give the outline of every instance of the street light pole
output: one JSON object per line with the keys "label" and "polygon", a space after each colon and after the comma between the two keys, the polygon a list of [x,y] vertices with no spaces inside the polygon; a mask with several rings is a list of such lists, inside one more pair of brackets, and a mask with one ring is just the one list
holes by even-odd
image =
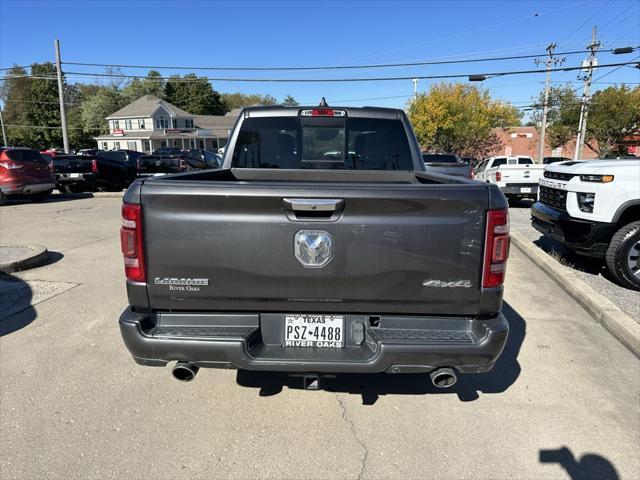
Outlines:
{"label": "street light pole", "polygon": [[591,53],[587,62],[586,63],[588,68],[583,78],[584,82],[583,94],[581,104],[580,117],[576,147],[574,155],[574,160],[582,159],[583,155],[584,144],[586,139],[586,128],[589,105],[589,101],[590,89],[594,70],[597,65],[597,60],[596,55],[597,51],[601,45],[596,39],[597,31],[597,27],[593,25],[591,44],[587,46]]}
{"label": "street light pole", "polygon": [[63,139],[64,153],[69,154],[69,145],[67,127],[65,106],[64,99],[63,79],[62,75],[59,40],[54,40],[56,63],[57,77],[59,98],[60,110],[61,123]]}

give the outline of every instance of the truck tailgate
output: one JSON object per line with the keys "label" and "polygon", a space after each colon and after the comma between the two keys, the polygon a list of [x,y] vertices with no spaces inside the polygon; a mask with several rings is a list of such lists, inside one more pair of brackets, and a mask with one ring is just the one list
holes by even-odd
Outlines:
{"label": "truck tailgate", "polygon": [[[189,182],[167,179],[143,183],[141,193],[149,304],[153,309],[208,311],[342,312],[440,314],[475,315],[479,306],[484,233],[488,194],[483,185],[398,183],[380,185],[364,184],[330,184],[270,182]],[[333,257],[327,264],[319,268],[307,268],[294,256],[294,238],[302,230],[327,232],[331,238]],[[294,212],[291,199],[312,199],[339,200],[337,210],[328,218],[317,212]]]}

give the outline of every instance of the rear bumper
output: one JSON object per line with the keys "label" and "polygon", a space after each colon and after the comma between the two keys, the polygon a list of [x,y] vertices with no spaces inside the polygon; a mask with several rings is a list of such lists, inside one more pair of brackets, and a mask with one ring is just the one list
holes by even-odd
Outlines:
{"label": "rear bumper", "polygon": [[137,363],[150,366],[162,366],[171,361],[185,361],[204,367],[287,372],[340,373],[411,373],[426,372],[441,366],[455,367],[462,373],[486,372],[491,369],[504,348],[510,327],[502,313],[490,319],[456,319],[421,317],[381,317],[381,327],[365,326],[365,341],[360,345],[350,344],[349,327],[351,321],[367,320],[367,315],[348,315],[345,327],[347,334],[345,347],[338,349],[304,348],[284,348],[278,341],[278,333],[272,330],[279,328],[278,314],[246,314],[241,315],[219,314],[139,314],[128,308],[120,317],[121,334],[127,347]]}
{"label": "rear bumper", "polygon": [[531,214],[532,226],[541,233],[552,238],[570,249],[584,255],[599,258],[604,257],[609,245],[610,241],[616,230],[616,225],[611,223],[597,222],[577,219],[564,212],[556,210],[537,201],[531,208]]}
{"label": "rear bumper", "polygon": [[32,194],[41,192],[51,190],[55,187],[54,183],[45,182],[47,183],[11,183],[0,185],[0,189],[5,195]]}
{"label": "rear bumper", "polygon": [[[507,184],[506,186],[500,188],[503,194],[507,195],[528,196],[537,196],[538,184],[524,185],[511,185]],[[530,191],[524,191],[523,193],[523,189],[530,189]]]}
{"label": "rear bumper", "polygon": [[96,175],[93,173],[81,173],[74,177],[69,174],[56,174],[56,183],[62,185],[66,185],[82,183],[96,183]]}

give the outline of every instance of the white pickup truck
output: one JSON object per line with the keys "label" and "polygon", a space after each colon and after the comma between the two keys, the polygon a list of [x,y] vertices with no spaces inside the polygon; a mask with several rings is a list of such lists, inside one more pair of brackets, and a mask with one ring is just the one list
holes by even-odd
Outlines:
{"label": "white pickup truck", "polygon": [[573,161],[548,165],[540,182],[538,202],[531,207],[532,224],[537,230],[561,243],[567,248],[580,254],[603,259],[615,281],[626,288],[640,290],[640,159],[623,159],[619,160]]}
{"label": "white pickup truck", "polygon": [[475,169],[475,179],[498,185],[505,196],[509,199],[514,199],[529,198],[536,199],[538,187],[538,182],[544,170],[545,165],[536,165],[531,157],[525,156],[493,156],[481,162]]}

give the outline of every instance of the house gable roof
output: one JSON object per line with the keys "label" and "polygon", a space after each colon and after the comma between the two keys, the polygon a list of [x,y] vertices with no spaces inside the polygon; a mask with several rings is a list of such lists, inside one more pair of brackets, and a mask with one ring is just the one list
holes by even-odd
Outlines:
{"label": "house gable roof", "polygon": [[145,95],[126,106],[108,116],[106,120],[131,117],[151,117],[161,106],[171,114],[177,117],[185,117],[192,118],[193,115],[180,108],[153,95]]}

